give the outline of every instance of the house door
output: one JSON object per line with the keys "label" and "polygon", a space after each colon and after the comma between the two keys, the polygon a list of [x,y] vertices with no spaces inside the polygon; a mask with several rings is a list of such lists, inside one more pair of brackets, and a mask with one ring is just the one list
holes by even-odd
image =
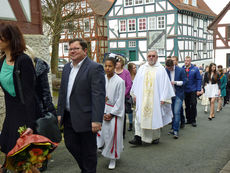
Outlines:
{"label": "house door", "polygon": [[227,59],[226,66],[227,68],[230,67],[230,54],[227,54]]}
{"label": "house door", "polygon": [[136,51],[134,50],[130,51],[129,52],[129,61],[136,61],[137,59],[136,55]]}

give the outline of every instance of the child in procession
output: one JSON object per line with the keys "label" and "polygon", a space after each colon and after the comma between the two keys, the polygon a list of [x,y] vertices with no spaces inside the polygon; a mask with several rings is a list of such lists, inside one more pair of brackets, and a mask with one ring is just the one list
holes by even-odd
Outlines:
{"label": "child in procession", "polygon": [[105,60],[105,65],[104,67],[106,75],[105,74],[106,86],[106,99],[103,122],[101,131],[98,134],[97,140],[98,148],[103,148],[102,151],[102,155],[105,157],[110,159],[110,162],[108,168],[111,169],[115,169],[116,164],[116,160],[120,158],[120,155],[123,149],[123,126],[124,122],[125,100],[125,85],[124,80],[123,80],[116,74],[115,73],[116,59],[114,58],[110,58],[110,57]]}

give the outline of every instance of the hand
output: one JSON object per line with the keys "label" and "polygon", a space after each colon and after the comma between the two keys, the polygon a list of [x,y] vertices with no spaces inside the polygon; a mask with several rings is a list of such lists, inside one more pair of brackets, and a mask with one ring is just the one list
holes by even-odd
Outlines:
{"label": "hand", "polygon": [[101,123],[96,122],[92,122],[92,132],[95,133],[96,133],[101,130]]}
{"label": "hand", "polygon": [[61,121],[61,116],[57,116],[58,120],[58,124],[60,125]]}
{"label": "hand", "polygon": [[202,92],[198,91],[196,92],[197,96],[200,96],[202,94],[200,93]]}
{"label": "hand", "polygon": [[166,102],[163,101],[161,101],[161,105],[162,105]]}
{"label": "hand", "polygon": [[175,81],[171,81],[171,84],[174,85],[177,83]]}
{"label": "hand", "polygon": [[114,117],[110,114],[104,114],[104,119],[105,121],[109,121]]}
{"label": "hand", "polygon": [[221,94],[221,90],[218,91],[218,96],[222,95]]}
{"label": "hand", "polygon": [[136,103],[136,96],[133,96],[133,102]]}
{"label": "hand", "polygon": [[33,130],[31,128],[27,128],[25,132],[20,136],[23,136],[33,134]]}

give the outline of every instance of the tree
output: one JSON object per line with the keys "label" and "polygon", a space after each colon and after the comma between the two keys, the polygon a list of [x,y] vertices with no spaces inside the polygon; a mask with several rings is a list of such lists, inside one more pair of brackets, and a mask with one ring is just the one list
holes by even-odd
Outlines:
{"label": "tree", "polygon": [[[78,13],[78,10],[77,5],[78,7],[80,2],[81,4],[81,0],[41,0],[42,8],[42,16],[43,22],[45,22],[49,27],[50,28],[49,35],[51,38],[52,51],[51,56],[51,68],[52,74],[57,74],[59,46],[59,42],[61,35],[61,33],[65,27],[68,27],[68,23],[72,20],[76,18],[83,17],[82,14]],[[64,10],[67,6],[68,7],[68,11]]]}

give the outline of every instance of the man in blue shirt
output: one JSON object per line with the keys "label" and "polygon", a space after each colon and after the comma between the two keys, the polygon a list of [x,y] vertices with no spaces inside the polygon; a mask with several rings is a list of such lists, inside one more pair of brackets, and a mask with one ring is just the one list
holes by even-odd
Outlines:
{"label": "man in blue shirt", "polygon": [[185,65],[182,67],[185,69],[187,80],[184,91],[185,91],[185,106],[186,106],[185,110],[187,122],[187,124],[192,124],[193,128],[197,126],[196,122],[197,110],[197,95],[198,97],[201,93],[201,88],[202,78],[201,76],[198,68],[192,64],[191,63],[191,58],[190,56],[186,56],[185,59]]}

